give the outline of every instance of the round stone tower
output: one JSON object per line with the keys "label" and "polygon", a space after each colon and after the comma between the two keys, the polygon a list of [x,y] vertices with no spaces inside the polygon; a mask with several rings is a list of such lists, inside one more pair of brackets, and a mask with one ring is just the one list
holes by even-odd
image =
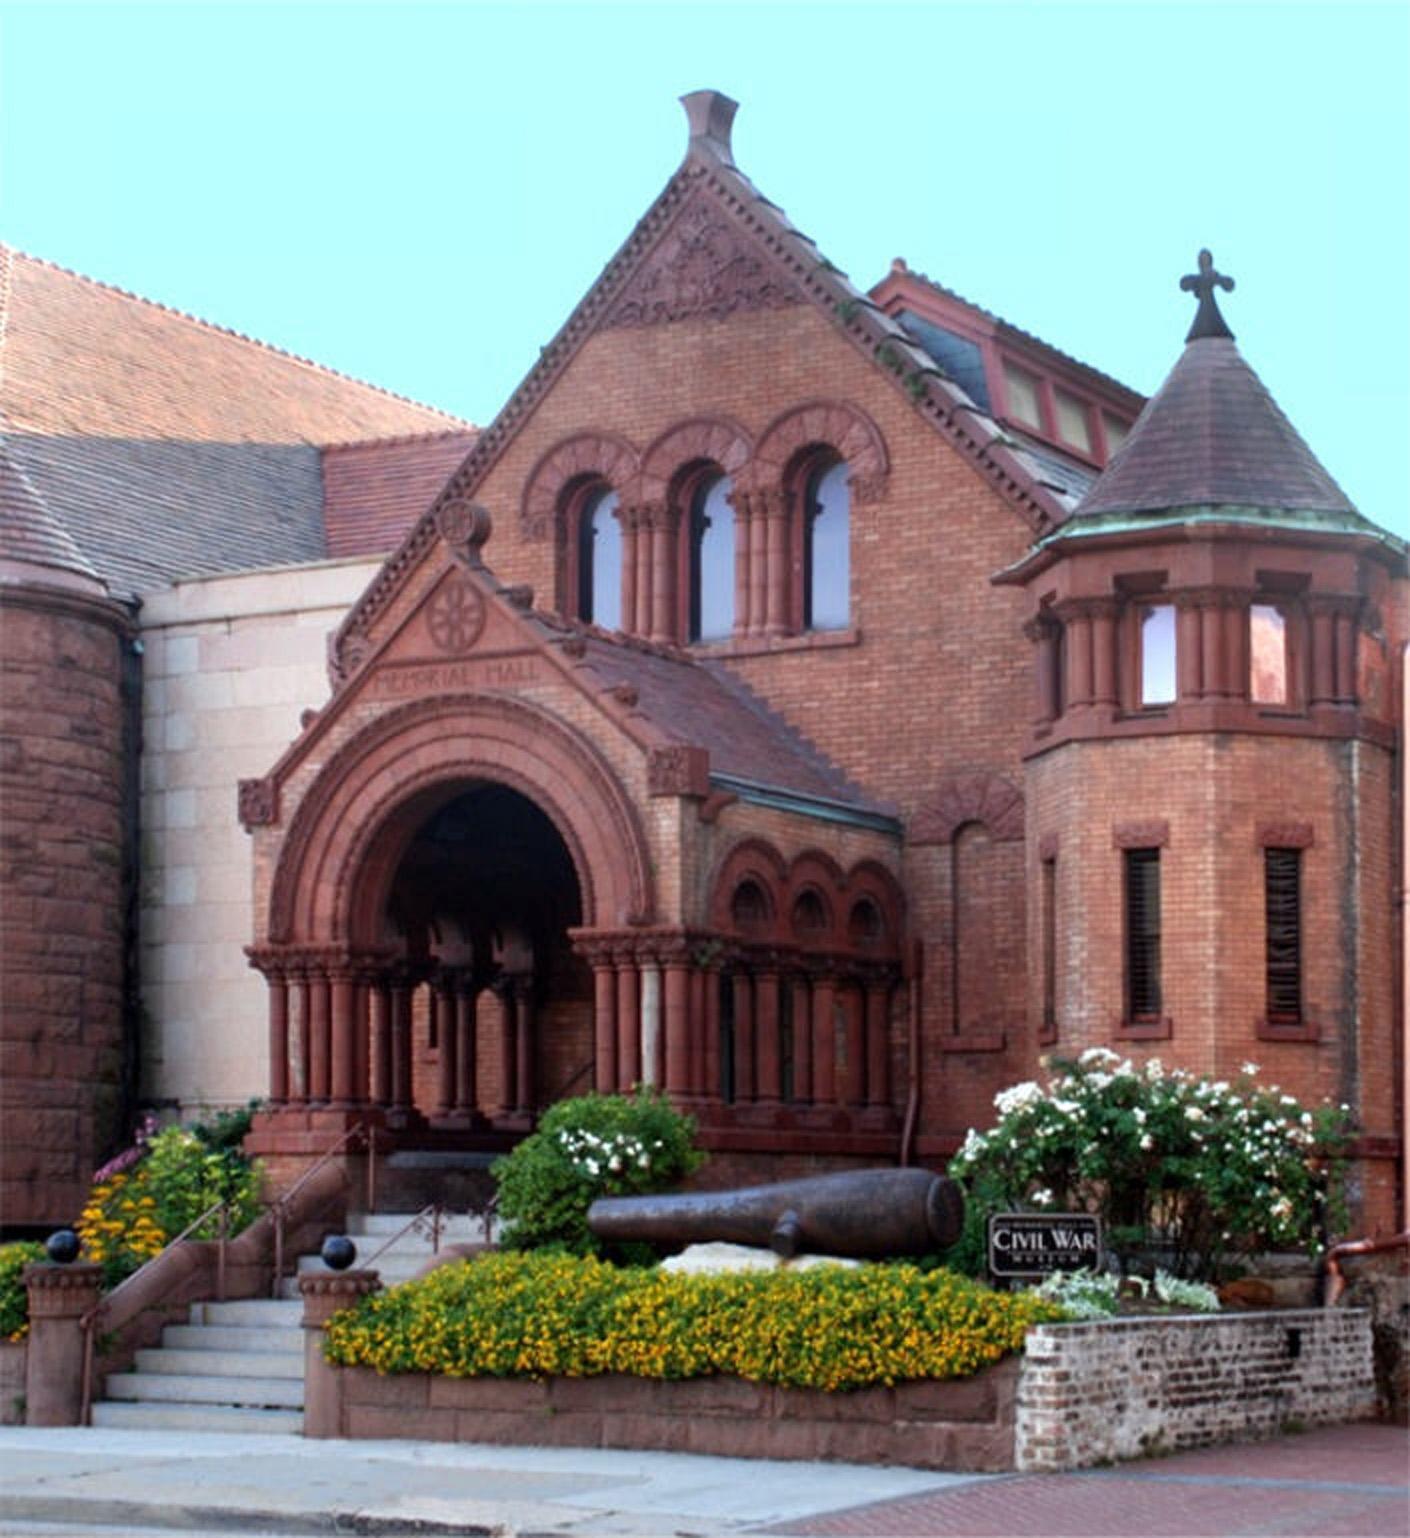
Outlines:
{"label": "round stone tower", "polygon": [[1397,1142],[1397,754],[1401,733],[1398,669],[1407,633],[1406,544],[1360,515],[1313,455],[1240,354],[1214,300],[1215,287],[1233,288],[1202,252],[1199,272],[1183,281],[1200,302],[1182,357],[1075,514],[998,580],[1023,584],[1032,602],[1028,631],[1035,643],[1035,722],[1026,775],[1032,998],[1039,1042],[1064,1055],[1096,1044],[1233,1079],[1247,1062],[1299,1099],[1347,1102],[1357,1116],[1359,1221],[1368,1228],[1394,1222]]}
{"label": "round stone tower", "polygon": [[108,1155],[125,1128],[128,1075],[135,1066],[125,1038],[124,986],[129,904],[135,760],[128,669],[135,669],[131,615],[116,602],[0,438],[0,621],[4,634],[0,695],[0,1219],[7,1228],[51,1224],[76,1218],[95,1165]]}

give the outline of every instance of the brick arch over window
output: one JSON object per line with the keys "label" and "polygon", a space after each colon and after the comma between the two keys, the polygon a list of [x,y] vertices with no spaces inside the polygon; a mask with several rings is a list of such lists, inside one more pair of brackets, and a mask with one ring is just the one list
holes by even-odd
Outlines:
{"label": "brick arch over window", "polygon": [[751,439],[739,425],[725,418],[700,418],[678,424],[659,437],[642,457],[637,500],[646,505],[662,505],[667,501],[673,482],[682,468],[688,464],[707,461],[716,464],[728,476],[737,477],[751,457]]}
{"label": "brick arch over window", "polygon": [[271,898],[269,933],[275,943],[375,943],[381,938],[381,909],[402,852],[434,808],[440,791],[448,799],[474,780],[503,784],[529,798],[552,821],[570,853],[580,887],[584,925],[609,928],[649,921],[654,911],[650,854],[639,819],[621,784],[595,747],[545,711],[522,702],[488,696],[456,695],[417,701],[383,715],[338,751],[305,793],[280,851]]}
{"label": "brick arch over window", "polygon": [[988,772],[977,772],[947,780],[913,820],[908,836],[910,844],[948,844],[953,842],[959,829],[971,822],[982,824],[996,842],[1022,840],[1024,833],[1024,802],[1021,792],[1004,777]]}
{"label": "brick arch over window", "polygon": [[521,505],[521,527],[526,538],[547,539],[553,534],[566,490],[573,482],[589,477],[600,480],[623,496],[634,483],[640,467],[640,458],[635,448],[626,440],[615,434],[592,432],[575,435],[557,443],[541,457],[528,477]]}
{"label": "brick arch over window", "polygon": [[818,400],[793,408],[775,420],[761,436],[754,453],[749,475],[751,489],[782,487],[802,452],[814,448],[830,449],[849,466],[852,495],[860,502],[878,495],[889,471],[889,457],[880,430],[864,412],[847,402]]}
{"label": "brick arch over window", "polygon": [[893,874],[878,862],[867,860],[856,863],[849,871],[844,883],[844,918],[849,942],[855,941],[851,925],[851,913],[860,901],[874,904],[881,918],[882,928],[878,949],[888,955],[899,951],[905,924],[905,900],[903,891]]}
{"label": "brick arch over window", "polygon": [[781,855],[768,843],[760,839],[748,838],[733,846],[719,865],[710,885],[709,922],[713,927],[727,932],[734,927],[733,903],[736,892],[747,883],[756,885],[764,896],[768,911],[767,930],[772,934],[781,913],[786,911],[787,866]]}

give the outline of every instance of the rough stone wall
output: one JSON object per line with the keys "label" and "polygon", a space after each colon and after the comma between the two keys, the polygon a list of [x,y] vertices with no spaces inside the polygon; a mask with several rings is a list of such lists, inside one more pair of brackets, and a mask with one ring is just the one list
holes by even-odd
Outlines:
{"label": "rough stone wall", "polygon": [[1294,1310],[1257,1315],[1125,1320],[1038,1326],[1028,1336],[1016,1407],[1015,1466],[1024,1472],[1056,1471],[1249,1437],[1269,1436],[1293,1425],[1331,1424],[1374,1417],[1376,1407],[1369,1314],[1362,1310]]}
{"label": "rough stone wall", "polygon": [[4,667],[0,677],[0,1102],[0,1219],[7,1225],[55,1223],[75,1219],[94,1170],[122,1134],[125,913],[125,795],[123,649],[130,644],[124,612],[109,601],[31,588],[3,595]]}

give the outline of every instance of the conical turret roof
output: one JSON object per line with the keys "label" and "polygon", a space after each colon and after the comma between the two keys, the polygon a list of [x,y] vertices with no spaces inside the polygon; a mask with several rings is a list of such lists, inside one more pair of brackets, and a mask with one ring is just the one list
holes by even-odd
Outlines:
{"label": "conical turret roof", "polygon": [[102,592],[105,585],[64,526],[49,510],[27,474],[10,452],[4,438],[0,436],[0,560],[53,569]]}

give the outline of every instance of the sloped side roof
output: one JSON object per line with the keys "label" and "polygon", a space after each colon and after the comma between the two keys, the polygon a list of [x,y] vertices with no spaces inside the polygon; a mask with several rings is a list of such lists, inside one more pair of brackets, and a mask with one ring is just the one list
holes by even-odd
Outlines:
{"label": "sloped side roof", "polygon": [[336,558],[389,551],[396,547],[473,446],[477,435],[472,431],[457,431],[420,437],[327,446],[323,452],[323,519],[328,556]]}
{"label": "sloped side roof", "polygon": [[1358,517],[1350,501],[1312,453],[1230,338],[1203,337],[1189,342],[1169,376],[1137,420],[1128,439],[1079,506],[1078,518],[1203,506],[1247,507],[1268,510],[1310,511]]}
{"label": "sloped side roof", "polygon": [[[705,748],[710,754],[710,772],[757,786],[884,816],[895,811],[854,785],[817,747],[720,663],[592,629],[573,627],[585,638],[584,658],[607,687],[624,685],[636,692],[636,709],[668,741]],[[540,623],[554,624],[547,616],[539,615]]]}
{"label": "sloped side roof", "polygon": [[319,559],[326,555],[320,444],[466,429],[457,419],[239,335],[0,246],[0,412],[7,419],[12,453],[53,515],[114,590],[139,592],[184,576]]}

